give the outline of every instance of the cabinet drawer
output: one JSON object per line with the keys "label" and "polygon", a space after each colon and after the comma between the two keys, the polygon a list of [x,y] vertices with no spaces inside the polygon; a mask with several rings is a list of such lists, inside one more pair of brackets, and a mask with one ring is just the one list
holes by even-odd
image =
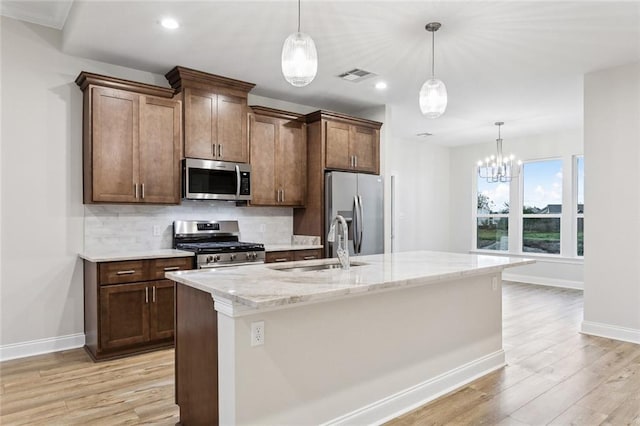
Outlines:
{"label": "cabinet drawer", "polygon": [[265,263],[288,262],[294,260],[294,255],[292,251],[278,251],[274,252],[267,252],[265,255]]}
{"label": "cabinet drawer", "polygon": [[179,258],[169,258],[155,259],[150,261],[150,267],[149,278],[155,280],[165,278],[165,272],[170,272],[172,271],[193,269],[193,257],[181,257]]}
{"label": "cabinet drawer", "polygon": [[308,260],[319,259],[322,257],[321,254],[321,250],[319,249],[311,249],[309,250],[300,250],[294,251],[294,259],[297,261]]}
{"label": "cabinet drawer", "polygon": [[133,261],[109,262],[99,263],[99,284],[113,284],[140,281],[148,280],[145,268],[145,262],[142,260],[137,260]]}

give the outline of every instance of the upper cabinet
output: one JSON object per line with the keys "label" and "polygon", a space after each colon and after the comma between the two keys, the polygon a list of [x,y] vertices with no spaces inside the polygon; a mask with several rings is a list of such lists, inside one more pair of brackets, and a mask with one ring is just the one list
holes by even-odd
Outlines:
{"label": "upper cabinet", "polygon": [[379,148],[381,123],[326,111],[318,111],[307,116],[307,123],[321,122],[323,128],[321,133],[324,140],[324,165],[325,169],[360,172],[378,174],[380,161]]}
{"label": "upper cabinet", "polygon": [[202,72],[182,67],[175,67],[165,75],[172,87],[181,93],[184,107],[184,157],[245,163],[249,162],[249,153],[247,131],[247,102],[248,92],[253,88],[254,84]]}
{"label": "upper cabinet", "polygon": [[176,204],[180,202],[180,181],[181,101],[173,99],[174,91],[170,89],[83,72],[75,80],[84,93],[83,122],[84,203],[135,203]]}
{"label": "upper cabinet", "polygon": [[301,115],[259,106],[251,106],[253,112],[250,116],[250,156],[252,171],[252,196],[251,205],[262,206],[286,206],[301,207],[305,206],[306,190],[306,166],[307,162],[306,137],[306,126]]}

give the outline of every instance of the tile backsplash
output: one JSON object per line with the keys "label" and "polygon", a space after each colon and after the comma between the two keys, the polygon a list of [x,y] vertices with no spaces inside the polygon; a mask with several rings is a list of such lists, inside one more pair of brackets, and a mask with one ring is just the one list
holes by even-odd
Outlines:
{"label": "tile backsplash", "polygon": [[[130,251],[171,248],[172,242],[172,225],[174,220],[238,220],[241,240],[269,244],[290,244],[293,231],[293,209],[278,207],[237,207],[231,203],[210,201],[183,201],[181,205],[176,206],[138,205],[104,205],[88,204],[84,206],[84,248],[86,252]],[[158,230],[160,235],[154,236],[154,227]]]}

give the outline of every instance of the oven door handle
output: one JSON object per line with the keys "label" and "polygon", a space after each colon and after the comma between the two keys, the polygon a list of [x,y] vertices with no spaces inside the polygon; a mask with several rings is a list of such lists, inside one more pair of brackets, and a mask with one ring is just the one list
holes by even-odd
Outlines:
{"label": "oven door handle", "polygon": [[238,198],[238,200],[240,196],[241,182],[241,174],[239,165],[236,164],[235,167],[237,183],[236,192],[236,198]]}
{"label": "oven door handle", "polygon": [[249,262],[230,263],[228,264],[200,265],[199,264],[198,269],[214,269],[230,267],[239,266],[251,265],[260,264],[264,264],[264,261],[251,261]]}

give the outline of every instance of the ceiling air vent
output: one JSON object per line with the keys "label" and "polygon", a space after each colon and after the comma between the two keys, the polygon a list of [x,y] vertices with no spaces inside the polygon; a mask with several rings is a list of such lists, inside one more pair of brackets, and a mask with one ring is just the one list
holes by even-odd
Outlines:
{"label": "ceiling air vent", "polygon": [[371,77],[376,75],[371,72],[361,69],[355,68],[351,70],[338,75],[338,77],[344,80],[352,82],[358,82]]}
{"label": "ceiling air vent", "polygon": [[424,132],[416,134],[416,136],[423,137],[428,137],[434,135],[431,133],[427,132]]}

